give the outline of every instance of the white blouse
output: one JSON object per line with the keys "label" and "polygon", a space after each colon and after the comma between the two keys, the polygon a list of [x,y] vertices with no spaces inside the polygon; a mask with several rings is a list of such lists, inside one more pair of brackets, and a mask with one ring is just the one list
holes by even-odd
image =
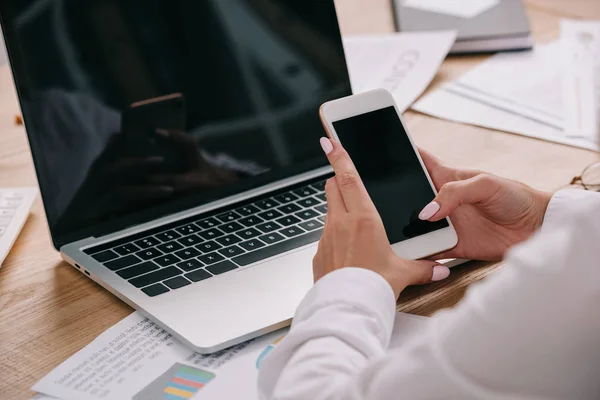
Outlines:
{"label": "white blouse", "polygon": [[260,399],[344,400],[363,399],[600,399],[600,194],[581,191],[560,191],[551,199],[541,231],[525,243],[517,246],[508,253],[505,266],[492,276],[470,287],[463,301],[454,308],[439,312],[426,327],[424,333],[394,350],[388,349],[395,313],[395,300],[390,285],[377,273],[361,268],[343,268],[323,277],[306,296],[297,311],[289,334],[262,363],[258,382]]}

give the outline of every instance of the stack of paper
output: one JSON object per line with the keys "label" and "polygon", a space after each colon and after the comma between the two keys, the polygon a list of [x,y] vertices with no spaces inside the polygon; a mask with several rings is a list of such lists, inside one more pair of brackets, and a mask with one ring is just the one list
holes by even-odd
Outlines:
{"label": "stack of paper", "polygon": [[562,81],[571,73],[565,70],[563,60],[569,53],[564,46],[564,41],[538,46],[531,52],[507,53],[499,54],[492,57],[456,80],[423,97],[413,105],[412,109],[426,114],[445,119],[523,135],[550,141],[593,150],[600,150],[595,137],[566,128],[569,104],[565,104]]}
{"label": "stack of paper", "polygon": [[380,88],[384,88],[392,93],[401,112],[405,111],[424,91],[431,82],[454,42],[456,35],[454,31],[439,31],[437,32],[409,33],[401,33],[382,35],[370,35],[352,36],[344,38],[344,44],[351,83],[354,94]]}

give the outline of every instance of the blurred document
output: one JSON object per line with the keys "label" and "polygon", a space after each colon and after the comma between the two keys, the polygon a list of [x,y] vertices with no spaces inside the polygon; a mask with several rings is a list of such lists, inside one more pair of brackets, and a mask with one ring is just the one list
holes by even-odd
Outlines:
{"label": "blurred document", "polygon": [[570,135],[585,138],[594,141],[598,141],[600,134],[600,21],[561,20],[561,37],[560,41],[561,45],[562,75],[565,117],[565,132]]}
{"label": "blurred document", "polygon": [[380,35],[365,35],[344,37],[344,44],[351,83],[354,94],[379,88],[385,88],[392,93],[401,112],[405,111],[423,92],[431,82],[455,41],[456,35],[455,31],[438,31],[434,32],[399,33]]}
{"label": "blurred document", "polygon": [[501,0],[404,0],[403,6],[441,14],[464,18],[472,18],[486,11],[499,4]]}
{"label": "blurred document", "polygon": [[538,46],[531,52],[505,53],[497,54],[454,81],[423,97],[412,106],[414,110],[440,118],[523,135],[545,140],[595,150],[599,147],[594,141],[565,131],[565,125],[562,89],[560,84],[562,73],[560,58],[561,54],[559,42]]}
{"label": "blurred document", "polygon": [[[170,334],[139,313],[135,312],[96,338],[93,342],[64,362],[34,385],[32,389],[40,393],[35,399],[43,400],[55,398],[65,400],[122,400],[206,399],[210,400],[231,399],[258,399],[256,383],[261,360],[272,351],[287,332],[287,328],[209,355],[200,355],[181,344]],[[422,332],[428,322],[428,318],[398,313],[392,338],[392,346],[398,346]]]}

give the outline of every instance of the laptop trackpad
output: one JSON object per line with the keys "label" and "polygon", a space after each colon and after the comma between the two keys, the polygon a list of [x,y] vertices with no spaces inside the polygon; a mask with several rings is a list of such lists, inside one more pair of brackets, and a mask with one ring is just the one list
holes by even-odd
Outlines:
{"label": "laptop trackpad", "polygon": [[198,351],[205,353],[221,349],[281,327],[292,318],[297,307],[313,284],[312,260],[317,248],[316,243],[307,248],[281,256],[260,264],[229,272],[162,296],[163,303],[153,310],[154,317],[178,337]]}

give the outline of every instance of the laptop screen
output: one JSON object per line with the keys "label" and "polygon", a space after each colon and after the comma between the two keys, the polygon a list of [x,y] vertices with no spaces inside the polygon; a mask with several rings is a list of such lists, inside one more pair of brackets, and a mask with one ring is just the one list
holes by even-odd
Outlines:
{"label": "laptop screen", "polygon": [[55,246],[92,235],[100,235],[210,202],[326,165],[317,140],[323,133],[317,110],[323,102],[352,93],[333,1],[259,0],[108,0],[44,2],[22,0],[1,3],[0,14],[46,212]]}

